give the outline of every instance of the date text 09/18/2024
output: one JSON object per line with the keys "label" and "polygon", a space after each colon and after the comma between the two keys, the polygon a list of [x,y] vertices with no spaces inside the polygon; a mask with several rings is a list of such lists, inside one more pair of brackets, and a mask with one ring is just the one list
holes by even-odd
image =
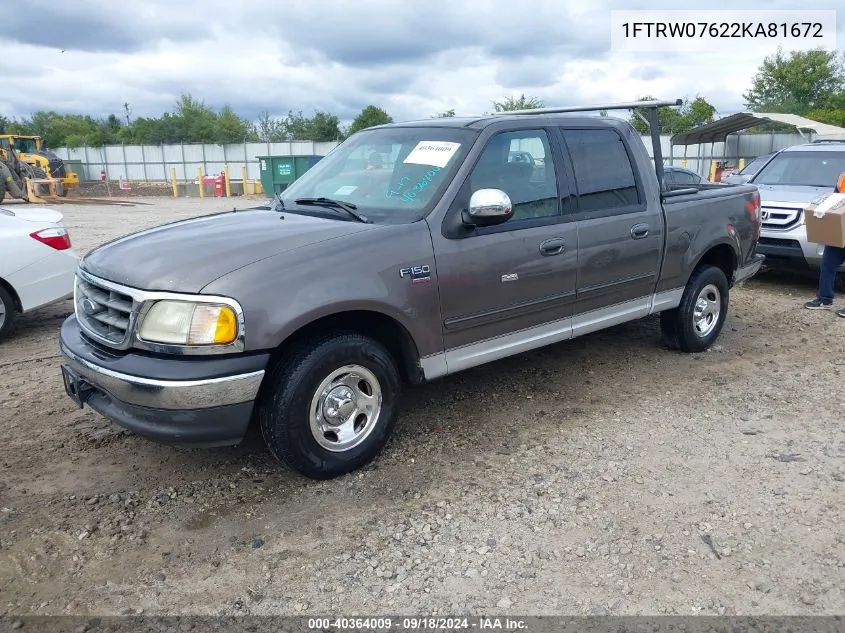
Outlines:
{"label": "date text 09/18/2024", "polygon": [[358,630],[386,631],[391,630],[422,631],[435,630],[439,631],[448,630],[527,630],[527,624],[524,619],[507,617],[446,617],[420,616],[418,617],[405,617],[401,619],[388,617],[316,618],[309,618],[307,624],[309,630],[329,631]]}

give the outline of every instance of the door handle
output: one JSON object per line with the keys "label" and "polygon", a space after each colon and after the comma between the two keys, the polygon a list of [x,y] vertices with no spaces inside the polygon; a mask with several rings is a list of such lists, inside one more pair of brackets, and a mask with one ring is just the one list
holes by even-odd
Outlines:
{"label": "door handle", "polygon": [[541,243],[539,247],[540,254],[544,256],[550,256],[562,253],[565,249],[565,241],[561,238],[552,238]]}
{"label": "door handle", "polygon": [[649,233],[649,224],[637,224],[632,227],[630,232],[633,239],[641,239],[646,237]]}

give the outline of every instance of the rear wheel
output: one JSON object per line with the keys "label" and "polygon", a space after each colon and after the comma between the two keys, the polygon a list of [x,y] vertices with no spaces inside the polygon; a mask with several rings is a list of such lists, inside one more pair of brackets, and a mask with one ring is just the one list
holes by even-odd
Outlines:
{"label": "rear wheel", "polygon": [[259,406],[258,418],[264,440],[273,456],[305,476],[316,479],[327,479],[348,473],[365,465],[377,455],[389,438],[397,421],[400,378],[396,363],[388,351],[377,341],[356,333],[333,333],[299,345],[278,361],[267,376],[266,391]]}
{"label": "rear wheel", "polygon": [[661,329],[664,340],[669,346],[690,353],[702,352],[711,347],[721,332],[727,314],[729,302],[729,290],[727,278],[720,268],[713,266],[702,266],[694,272],[685,289],[678,308],[661,313]]}
{"label": "rear wheel", "polygon": [[[14,329],[17,318],[17,311],[15,303],[9,292],[0,284],[0,341],[7,337]],[[0,195],[0,200],[2,200],[2,195]]]}

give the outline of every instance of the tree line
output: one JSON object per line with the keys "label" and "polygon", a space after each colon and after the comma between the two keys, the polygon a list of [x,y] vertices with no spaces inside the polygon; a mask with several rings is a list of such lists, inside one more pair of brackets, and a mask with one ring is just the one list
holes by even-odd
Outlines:
{"label": "tree line", "polygon": [[[97,147],[109,144],[145,144],[279,142],[300,140],[317,141],[340,141],[362,129],[392,122],[394,118],[377,105],[367,105],[345,129],[336,114],[317,110],[310,117],[298,111],[279,117],[263,111],[254,122],[240,116],[228,105],[217,111],[189,94],[183,94],[170,112],[158,117],[121,118],[114,114],[104,118],[50,111],[40,111],[21,119],[11,119],[0,114],[0,129],[15,134],[40,135],[48,147]],[[777,53],[765,58],[747,91],[743,93],[744,104],[750,111],[798,114],[821,122],[845,127],[845,54],[823,50],[793,51],[785,55],[779,48]],[[676,134],[713,121],[717,109],[703,97],[697,96],[692,100],[686,99],[679,108],[663,108],[659,112],[662,133]],[[542,100],[524,95],[493,101],[493,110],[498,112],[544,107]],[[641,134],[647,133],[648,125],[634,113],[630,121]],[[754,127],[750,132],[790,129],[780,124],[773,123]],[[437,113],[432,117],[455,117],[455,109]],[[650,100],[649,95],[639,100]]]}

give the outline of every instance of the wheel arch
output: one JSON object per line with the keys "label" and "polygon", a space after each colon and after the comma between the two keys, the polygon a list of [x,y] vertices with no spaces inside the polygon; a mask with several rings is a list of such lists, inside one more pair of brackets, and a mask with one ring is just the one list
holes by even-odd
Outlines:
{"label": "wheel arch", "polygon": [[311,337],[330,331],[353,331],[372,338],[384,346],[395,360],[403,381],[413,384],[421,384],[425,379],[419,363],[420,355],[414,338],[405,326],[393,316],[371,308],[345,309],[318,316],[311,319],[283,338],[271,353],[271,362],[275,362],[288,349]]}
{"label": "wheel arch", "polygon": [[728,281],[729,288],[731,286],[738,264],[739,257],[735,245],[727,241],[722,241],[710,245],[698,258],[690,269],[687,278],[687,283],[697,269],[704,265],[712,265],[722,270]]}
{"label": "wheel arch", "polygon": [[14,306],[18,313],[23,313],[23,308],[22,303],[20,298],[13,286],[0,276],[0,287],[2,287],[9,293],[13,300],[15,305]]}

